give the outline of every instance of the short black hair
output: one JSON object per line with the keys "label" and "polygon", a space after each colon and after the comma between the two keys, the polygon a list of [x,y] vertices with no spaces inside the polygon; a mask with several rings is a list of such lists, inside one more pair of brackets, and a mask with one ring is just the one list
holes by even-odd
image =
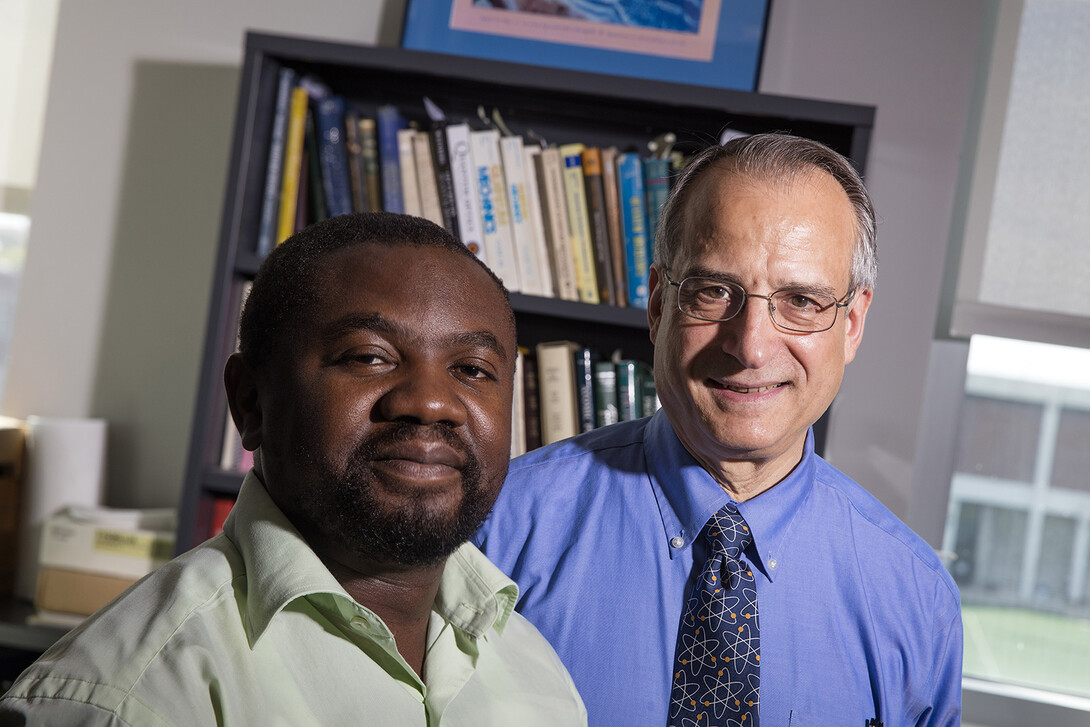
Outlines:
{"label": "short black hair", "polygon": [[410,245],[442,248],[472,260],[484,270],[494,282],[508,304],[511,324],[514,328],[514,316],[509,307],[509,295],[501,280],[461,242],[441,226],[423,218],[384,212],[369,212],[337,216],[307,227],[275,247],[265,260],[256,275],[241,314],[239,328],[239,350],[244,359],[258,371],[263,370],[273,358],[288,334],[294,332],[321,295],[316,282],[323,271],[326,258],[333,252],[365,244],[387,246]]}

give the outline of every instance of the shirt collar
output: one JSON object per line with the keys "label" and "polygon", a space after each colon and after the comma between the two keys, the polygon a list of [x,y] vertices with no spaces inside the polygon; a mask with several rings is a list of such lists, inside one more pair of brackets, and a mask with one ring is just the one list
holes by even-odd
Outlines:
{"label": "shirt collar", "polygon": [[[347,611],[368,609],[351,598],[269,496],[262,483],[252,471],[245,476],[237,501],[224,525],[224,532],[240,551],[246,568],[246,627],[251,647],[259,639],[275,616],[291,601],[314,594],[330,594],[338,600],[352,605]],[[517,600],[518,588],[472,545],[466,542],[448,558],[433,609],[456,627],[475,638],[494,628],[501,634]]]}
{"label": "shirt collar", "polygon": [[[658,503],[670,557],[689,549],[709,518],[732,499],[682,445],[664,411],[660,409],[652,418],[645,432],[644,447],[646,465]],[[739,511],[745,519],[754,537],[754,544],[751,548],[757,567],[770,581],[774,580],[784,539],[795,517],[812,491],[815,460],[813,434],[811,430],[806,437],[802,460],[786,478],[759,496],[738,504]]]}

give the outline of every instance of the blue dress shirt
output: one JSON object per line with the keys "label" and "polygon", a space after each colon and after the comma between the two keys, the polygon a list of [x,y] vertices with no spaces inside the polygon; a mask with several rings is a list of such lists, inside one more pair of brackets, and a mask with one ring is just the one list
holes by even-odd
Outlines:
{"label": "blue dress shirt", "polygon": [[[535,451],[515,460],[494,510],[474,542],[520,586],[518,609],[548,638],[571,673],[587,707],[590,726],[665,725],[668,713],[675,642],[681,610],[694,572],[694,540],[709,517],[731,498],[681,445],[663,411],[650,418],[611,426]],[[746,554],[756,568],[761,640],[761,726],[838,725],[857,727],[876,717],[887,727],[960,724],[962,639],[959,591],[933,550],[871,495],[815,454],[810,434],[802,461],[784,481],[738,507],[755,537]]]}

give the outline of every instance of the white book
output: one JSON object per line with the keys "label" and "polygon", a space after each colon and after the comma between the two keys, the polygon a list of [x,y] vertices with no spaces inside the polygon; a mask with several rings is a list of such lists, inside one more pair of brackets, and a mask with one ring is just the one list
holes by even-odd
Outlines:
{"label": "white book", "polygon": [[548,444],[576,435],[580,430],[576,393],[574,353],[580,346],[568,340],[539,343],[536,348],[538,363],[539,393],[542,445]]}
{"label": "white book", "polygon": [[542,286],[541,296],[556,297],[555,281],[542,209],[542,201],[539,191],[536,159],[540,156],[540,146],[523,146],[526,202],[525,208],[532,230],[538,264],[539,279]]}
{"label": "white book", "polygon": [[525,394],[524,381],[525,371],[524,367],[525,355],[520,348],[516,353],[515,371],[513,387],[511,447],[510,456],[514,458],[526,452],[525,404],[524,399]]}
{"label": "white book", "polygon": [[518,136],[507,136],[500,139],[500,150],[506,183],[511,225],[521,284],[521,292],[545,297],[551,293],[551,281],[542,277],[538,251],[540,246],[534,227],[528,191],[528,180],[533,180],[532,165],[528,175],[522,138]]}
{"label": "white book", "polygon": [[422,131],[414,131],[412,138],[417,181],[420,192],[421,208],[421,216],[441,226],[444,225],[429,133]]}
{"label": "white book", "polygon": [[400,175],[400,183],[402,192],[403,210],[405,214],[416,216],[423,216],[421,200],[416,168],[415,155],[413,147],[413,137],[416,132],[412,129],[406,128],[397,130],[397,140]]}
{"label": "white book", "polygon": [[573,251],[570,237],[566,199],[564,187],[562,165],[559,149],[554,146],[542,150],[539,156],[540,166],[538,173],[543,212],[555,278],[558,297],[565,300],[579,300]]}
{"label": "white book", "polygon": [[483,240],[488,264],[511,292],[522,292],[521,274],[514,243],[509,204],[500,148],[500,135],[496,129],[470,131],[470,141],[474,163]]}
{"label": "white book", "polygon": [[495,273],[499,273],[492,261],[488,259],[483,242],[481,217],[470,137],[470,127],[465,123],[447,125],[446,130],[457,216],[458,229],[457,233],[461,241],[481,260],[491,267]]}

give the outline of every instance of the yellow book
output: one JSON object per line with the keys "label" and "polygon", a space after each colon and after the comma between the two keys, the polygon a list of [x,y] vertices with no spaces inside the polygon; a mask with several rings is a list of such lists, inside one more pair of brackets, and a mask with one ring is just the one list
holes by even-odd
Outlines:
{"label": "yellow book", "polygon": [[292,92],[289,110],[288,128],[285,140],[284,166],[282,179],[277,238],[277,244],[281,243],[293,234],[295,226],[306,122],[308,99],[308,94],[303,87],[295,87]]}
{"label": "yellow book", "polygon": [[567,207],[570,238],[580,301],[597,304],[600,300],[597,282],[592,239],[582,164],[582,153],[586,147],[582,144],[565,144],[559,148],[563,170],[563,178]]}

